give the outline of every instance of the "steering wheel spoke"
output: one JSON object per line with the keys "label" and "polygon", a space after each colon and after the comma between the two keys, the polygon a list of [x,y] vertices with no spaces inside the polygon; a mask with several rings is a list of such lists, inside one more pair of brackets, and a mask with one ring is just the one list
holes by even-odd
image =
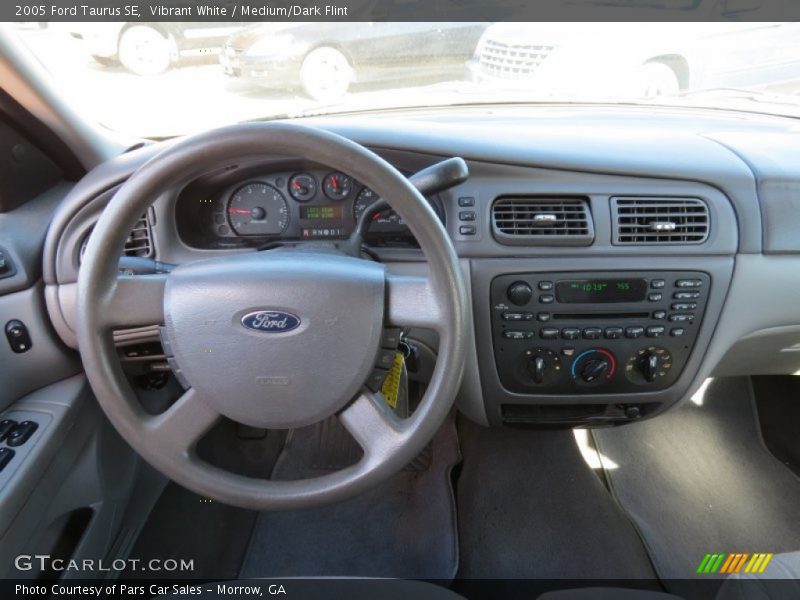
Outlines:
{"label": "steering wheel spoke", "polygon": [[387,301],[388,307],[386,318],[390,324],[398,326],[413,326],[438,330],[444,325],[443,308],[432,288],[429,278],[411,276],[387,274]]}
{"label": "steering wheel spoke", "polygon": [[102,308],[102,323],[108,327],[115,329],[159,324],[164,322],[164,291],[167,275],[163,274],[119,276],[113,286]]}
{"label": "steering wheel spoke", "polygon": [[145,428],[148,434],[164,443],[169,443],[176,452],[187,453],[206,432],[217,422],[220,417],[219,413],[208,405],[193,389],[189,389],[169,408],[161,414],[148,418],[145,422]]}
{"label": "steering wheel spoke", "polygon": [[367,391],[363,391],[354,402],[349,405],[340,415],[340,421],[363,449],[366,461],[378,461],[393,454],[406,440],[406,425],[394,413],[381,398]]}

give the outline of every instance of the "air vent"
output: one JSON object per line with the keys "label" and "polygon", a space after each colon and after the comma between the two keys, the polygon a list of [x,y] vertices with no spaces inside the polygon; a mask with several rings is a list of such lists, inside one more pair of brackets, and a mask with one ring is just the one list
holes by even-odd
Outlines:
{"label": "air vent", "polygon": [[[154,256],[150,226],[151,222],[149,215],[146,212],[137,222],[125,242],[123,253],[126,256],[141,257],[145,257],[149,258]],[[82,264],[84,255],[88,244],[91,233],[91,230],[84,235],[79,249],[78,258],[78,265]]]}
{"label": "air vent", "polygon": [[126,240],[123,252],[125,256],[142,257],[152,257],[154,252],[151,240],[150,220],[146,212],[137,222]]}
{"label": "air vent", "polygon": [[492,209],[492,221],[495,238],[501,243],[511,245],[590,245],[594,237],[594,231],[587,198],[503,197],[495,200]]}
{"label": "air vent", "polygon": [[698,244],[707,240],[709,233],[709,211],[705,202],[696,198],[612,198],[612,217],[615,223],[614,244],[649,245],[647,244]]}

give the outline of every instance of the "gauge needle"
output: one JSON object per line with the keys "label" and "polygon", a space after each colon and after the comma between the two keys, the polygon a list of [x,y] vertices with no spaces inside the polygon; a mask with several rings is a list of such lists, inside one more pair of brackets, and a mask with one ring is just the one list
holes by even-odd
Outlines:
{"label": "gauge needle", "polygon": [[251,214],[251,210],[232,207],[228,209],[230,214],[234,214],[249,215]]}

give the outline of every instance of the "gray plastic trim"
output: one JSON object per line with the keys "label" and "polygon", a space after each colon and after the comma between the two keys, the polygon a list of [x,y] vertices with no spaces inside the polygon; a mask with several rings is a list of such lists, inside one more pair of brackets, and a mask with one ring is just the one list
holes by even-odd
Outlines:
{"label": "gray plastic trim", "polygon": [[[755,255],[737,257],[729,295],[719,322],[716,335],[707,350],[704,364],[699,375],[700,382],[709,375],[723,375],[734,372],[738,375],[765,373],[797,374],[800,369],[800,352],[796,352],[800,339],[800,261],[796,255]],[[750,351],[747,356],[742,354],[744,350]]]}
{"label": "gray plastic trim", "polygon": [[4,470],[0,472],[0,536],[4,536],[13,519],[24,503],[61,444],[67,432],[71,428],[83,402],[87,400],[90,392],[83,376],[75,376],[56,384],[41,389],[16,402],[13,407],[1,414],[0,418],[30,419],[38,423],[39,427],[27,443],[14,449],[16,454]]}
{"label": "gray plastic trim", "polygon": [[19,319],[27,326],[32,342],[31,348],[26,352],[19,354],[12,352],[4,335],[0,339],[0,410],[4,409],[23,396],[50,383],[78,373],[80,366],[77,355],[66,349],[56,335],[48,319],[43,297],[43,287],[40,283],[26,290],[0,296],[0,305],[1,327],[10,319]]}
{"label": "gray plastic trim", "polygon": [[796,133],[792,137],[776,133],[748,132],[720,132],[708,136],[735,152],[750,166],[756,176],[759,204],[762,218],[763,236],[763,250],[764,254],[800,253],[800,173],[797,168],[800,163],[800,150],[796,142]]}
{"label": "gray plastic trim", "polygon": [[61,183],[7,213],[0,213],[0,247],[6,250],[16,271],[14,275],[0,280],[0,296],[31,287],[41,276],[41,254],[49,222],[58,205],[70,188],[72,184]]}

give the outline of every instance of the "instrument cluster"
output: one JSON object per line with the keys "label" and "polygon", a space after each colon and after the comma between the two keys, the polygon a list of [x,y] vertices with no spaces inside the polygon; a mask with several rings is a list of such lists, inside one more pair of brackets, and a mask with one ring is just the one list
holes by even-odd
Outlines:
{"label": "instrument cluster", "polygon": [[[328,240],[345,240],[352,232],[361,214],[379,198],[375,192],[346,174],[328,169],[302,167],[268,172],[260,170],[232,168],[201,178],[187,185],[178,197],[176,205],[176,223],[179,235],[190,246],[206,249],[259,246],[275,241]],[[415,246],[416,242],[407,226],[394,210],[387,209],[374,216],[366,237],[367,244],[378,246]],[[428,199],[437,214],[444,219],[440,199],[434,197]]]}

